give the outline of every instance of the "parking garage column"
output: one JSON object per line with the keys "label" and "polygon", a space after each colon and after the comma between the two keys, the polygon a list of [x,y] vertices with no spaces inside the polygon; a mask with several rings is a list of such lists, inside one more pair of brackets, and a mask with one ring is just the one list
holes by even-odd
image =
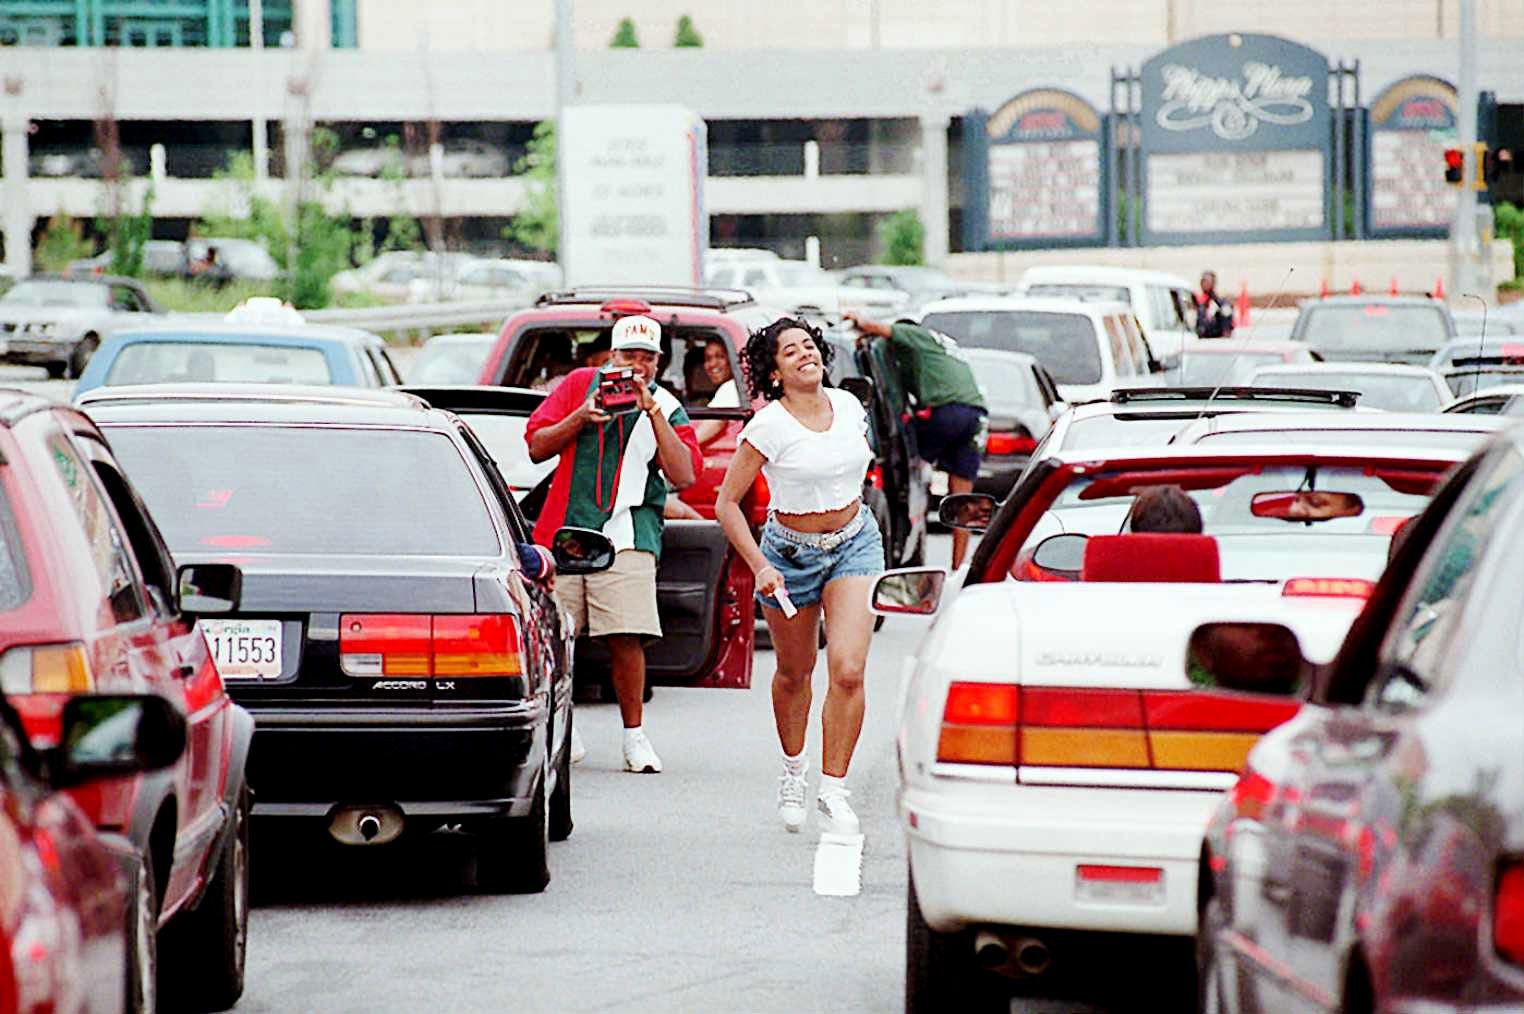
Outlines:
{"label": "parking garage column", "polygon": [[920,215],[925,231],[923,250],[924,260],[929,264],[939,265],[946,261],[950,248],[948,216],[949,187],[947,135],[951,118],[945,113],[933,112],[920,115],[922,189]]}
{"label": "parking garage column", "polygon": [[[28,189],[29,149],[29,119],[17,110],[0,107],[0,155],[3,159],[4,174],[3,185],[0,189],[0,201],[4,206],[3,219],[0,223],[5,235],[5,267],[14,278],[27,277],[31,272],[32,262],[31,239],[35,218],[30,205]],[[19,82],[16,92],[12,92],[11,81],[6,81],[6,105],[10,105],[19,95]]]}

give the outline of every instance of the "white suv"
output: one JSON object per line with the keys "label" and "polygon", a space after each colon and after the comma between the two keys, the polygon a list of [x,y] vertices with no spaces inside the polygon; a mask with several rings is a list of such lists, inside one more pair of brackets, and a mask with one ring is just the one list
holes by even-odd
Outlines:
{"label": "white suv", "polygon": [[1189,281],[1165,273],[1139,269],[1098,266],[1035,266],[1024,272],[1018,287],[1023,294],[1085,299],[1106,302],[1120,301],[1131,307],[1156,357],[1168,366],[1180,354],[1183,341],[1194,334],[1192,323],[1195,301],[1194,291]]}

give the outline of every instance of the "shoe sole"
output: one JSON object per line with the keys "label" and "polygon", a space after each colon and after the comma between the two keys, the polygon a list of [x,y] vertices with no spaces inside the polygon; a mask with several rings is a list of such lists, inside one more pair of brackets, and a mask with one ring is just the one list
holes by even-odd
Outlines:
{"label": "shoe sole", "polygon": [[656,774],[661,772],[660,768],[648,765],[638,768],[627,764],[624,770],[628,773],[651,774]]}

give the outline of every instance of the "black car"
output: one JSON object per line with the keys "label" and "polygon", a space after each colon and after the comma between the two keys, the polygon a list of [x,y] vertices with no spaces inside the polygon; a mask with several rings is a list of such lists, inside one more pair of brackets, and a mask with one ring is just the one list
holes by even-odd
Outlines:
{"label": "black car", "polygon": [[[88,402],[180,559],[188,563],[236,558],[243,569],[242,597],[237,612],[202,623],[232,697],[254,714],[257,723],[248,771],[256,821],[309,822],[347,845],[383,844],[411,831],[459,824],[478,835],[477,883],[488,890],[541,891],[548,881],[547,842],[570,835],[571,642],[549,588],[522,571],[516,545],[529,541],[529,529],[485,449],[461,420],[404,393],[247,385],[166,385],[104,389]],[[569,551],[556,553],[562,572],[584,573],[609,566],[613,548],[601,533],[562,529]]]}

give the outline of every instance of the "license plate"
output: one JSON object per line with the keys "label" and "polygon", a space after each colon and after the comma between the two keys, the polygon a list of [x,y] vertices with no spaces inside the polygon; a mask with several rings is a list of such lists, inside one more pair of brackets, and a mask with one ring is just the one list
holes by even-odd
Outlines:
{"label": "license plate", "polygon": [[282,625],[280,620],[206,620],[201,621],[203,631],[220,674],[226,680],[259,680],[278,679],[281,674],[282,644]]}

